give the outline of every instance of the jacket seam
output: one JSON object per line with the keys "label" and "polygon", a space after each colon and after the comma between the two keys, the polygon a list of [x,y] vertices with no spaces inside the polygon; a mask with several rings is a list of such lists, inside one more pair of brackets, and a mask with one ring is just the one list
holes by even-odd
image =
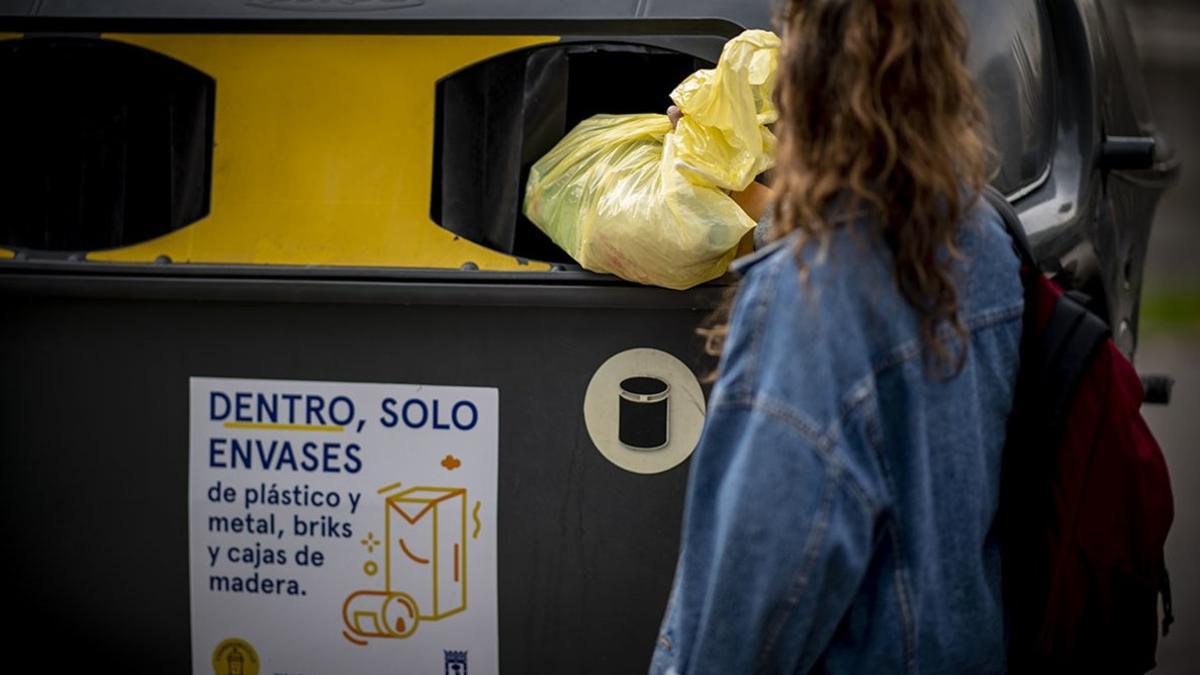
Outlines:
{"label": "jacket seam", "polygon": [[752,304],[746,308],[749,327],[749,339],[746,347],[747,371],[736,391],[743,395],[749,395],[752,390],[749,385],[758,380],[762,336],[765,330],[765,317],[767,305],[767,300],[773,293],[776,280],[775,269],[767,267],[768,272],[762,280],[762,288],[750,298]]}
{"label": "jacket seam", "polygon": [[[915,672],[916,659],[915,654],[915,619],[913,615],[911,593],[908,577],[906,551],[900,536],[898,514],[892,509],[885,517],[884,528],[891,541],[894,551],[894,564],[895,594],[901,614],[902,644],[902,651],[906,672]],[[896,485],[877,435],[873,433],[869,442],[875,457],[887,496],[897,494]],[[863,397],[859,403],[866,401],[869,397]],[[870,422],[878,424],[873,418]]]}
{"label": "jacket seam", "polygon": [[803,561],[789,585],[789,590],[778,616],[768,627],[767,636],[756,661],[755,671],[759,673],[763,670],[781,635],[784,627],[798,605],[801,596],[806,589],[821,546],[829,528],[836,490],[841,482],[840,471],[832,472],[823,494],[814,529],[809,535]]}
{"label": "jacket seam", "polygon": [[872,372],[856,381],[848,387],[846,392],[841,398],[839,411],[841,420],[846,420],[853,412],[870,398],[874,392],[874,373]]}
{"label": "jacket seam", "polygon": [[1004,307],[987,309],[968,317],[964,324],[967,329],[972,331],[977,330],[1001,323],[1013,318],[1022,317],[1024,310],[1024,301]]}
{"label": "jacket seam", "polygon": [[829,454],[833,446],[834,440],[829,434],[823,433],[819,425],[805,415],[791,407],[767,397],[759,395],[745,395],[724,400],[714,406],[714,410],[724,407],[746,408],[759,410],[779,419],[801,435],[803,439],[813,445],[824,456]]}
{"label": "jacket seam", "polygon": [[[843,398],[840,411],[839,424],[844,427],[856,411],[864,408],[868,402],[877,401],[876,376],[872,373],[861,378],[850,387],[847,395]],[[864,412],[864,420],[868,441],[874,449],[873,454],[877,463],[872,468],[882,474],[884,470],[882,454],[878,447],[881,442],[879,435],[880,424],[877,404]],[[875,502],[876,513],[881,512],[883,507],[881,502],[890,503],[894,493],[888,492]],[[889,491],[893,488],[885,482]]]}
{"label": "jacket seam", "polygon": [[[765,330],[765,318],[767,306],[766,300],[773,285],[773,277],[769,277],[763,282],[767,287],[768,294],[760,293],[754,297],[754,304],[750,307],[752,326],[751,340],[747,347],[749,364],[747,375],[746,384],[757,382],[759,378],[759,366],[761,354],[762,337]],[[771,283],[767,284],[768,279]]]}
{"label": "jacket seam", "polygon": [[[896,553],[894,575],[896,586],[897,602],[901,611],[903,639],[902,643],[903,655],[907,672],[915,672],[915,621],[912,610],[907,568],[898,530],[898,524],[894,511],[889,517],[885,527]],[[875,392],[875,373],[859,378],[848,390],[848,394],[843,399],[841,414],[841,420],[845,422],[853,412],[871,400]],[[880,446],[877,431],[878,420],[875,414],[867,414],[867,423],[869,439],[880,472],[889,495],[895,495],[895,485]]]}
{"label": "jacket seam", "polygon": [[[964,321],[964,328],[969,332],[973,333],[983,329],[1018,319],[1023,316],[1024,308],[1022,303],[1004,308],[989,310],[976,314]],[[920,338],[913,337],[892,348],[876,363],[872,367],[873,374],[878,375],[915,358],[921,354],[921,342]]]}
{"label": "jacket seam", "polygon": [[894,574],[897,599],[902,616],[902,624],[903,636],[902,647],[906,673],[916,673],[915,636],[915,620],[913,616],[910,583],[908,577],[908,567],[906,563],[899,533],[896,519],[892,518],[886,526],[889,532],[896,555]]}
{"label": "jacket seam", "polygon": [[739,408],[759,411],[783,423],[795,432],[812,447],[829,472],[854,500],[857,505],[869,519],[881,510],[878,504],[847,470],[845,464],[836,457],[834,449],[837,439],[834,435],[821,433],[817,426],[803,415],[788,406],[782,405],[771,399],[760,397],[740,397],[723,401],[713,407],[714,411],[722,408],[731,409]]}
{"label": "jacket seam", "polygon": [[[893,509],[885,518],[884,527],[891,541],[894,551],[894,565],[893,576],[895,580],[895,592],[898,605],[901,613],[902,649],[906,672],[915,672],[915,619],[913,615],[906,551],[900,536],[898,515]],[[896,495],[895,483],[879,443],[872,440],[871,444],[886,491],[890,495]]]}

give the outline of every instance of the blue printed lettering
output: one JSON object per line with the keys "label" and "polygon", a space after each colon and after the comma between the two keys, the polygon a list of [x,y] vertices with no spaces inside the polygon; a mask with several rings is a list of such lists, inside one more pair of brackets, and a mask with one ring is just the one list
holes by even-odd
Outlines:
{"label": "blue printed lettering", "polygon": [[[210,420],[219,421],[226,419],[230,412],[230,401],[227,395],[218,391],[210,392]],[[218,407],[218,402],[221,402],[221,412],[217,413]]]}
{"label": "blue printed lettering", "polygon": [[226,438],[210,438],[210,459],[209,466],[212,468],[226,468],[224,461],[224,455],[226,451]]}
{"label": "blue printed lettering", "polygon": [[396,399],[388,397],[381,402],[381,407],[383,414],[380,418],[380,424],[386,428],[394,428],[398,422],[398,417],[394,411],[394,407],[396,403]]}
{"label": "blue printed lettering", "polygon": [[[402,416],[405,423],[409,428],[416,429],[422,428],[428,422],[429,413],[425,403],[419,399],[410,399],[404,403],[402,410]],[[415,409],[419,410],[420,414],[418,421],[414,421],[410,415],[410,410]]]}
{"label": "blue printed lettering", "polygon": [[[350,424],[353,420],[355,416],[355,411],[353,402],[345,396],[337,396],[331,400],[328,410],[330,420],[336,425],[345,426]],[[338,407],[340,403],[345,412],[345,415],[338,415]]]}
{"label": "blue printed lettering", "polygon": [[[477,408],[471,401],[458,401],[453,407],[452,412],[452,419],[455,426],[458,430],[466,431],[475,427],[478,421],[478,412]],[[460,417],[460,411],[465,410],[469,413],[469,421],[463,421]]]}

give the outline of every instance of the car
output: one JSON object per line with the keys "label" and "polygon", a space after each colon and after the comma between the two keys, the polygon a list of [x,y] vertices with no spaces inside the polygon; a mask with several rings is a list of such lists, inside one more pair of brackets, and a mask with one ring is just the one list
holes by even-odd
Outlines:
{"label": "car", "polygon": [[[0,351],[8,357],[0,391],[0,479],[9,544],[3,566],[22,644],[50,649],[62,668],[122,667],[137,672],[362,671],[625,673],[645,670],[671,585],[689,456],[701,431],[709,360],[694,329],[727,293],[728,277],[685,292],[643,287],[582,270],[519,213],[527,169],[576,123],[595,113],[661,112],[671,88],[690,72],[713,64],[726,40],[747,28],[771,28],[769,0],[639,1],[439,0],[108,0],[0,0],[0,130],[6,151],[0,174]],[[1156,133],[1121,1],[961,0],[973,36],[968,60],[985,100],[998,166],[993,182],[1018,212],[1043,271],[1084,295],[1126,353],[1134,354],[1146,247],[1156,204],[1179,170],[1172,151]],[[244,489],[322,496],[322,505],[245,503]],[[339,536],[316,537],[286,524],[336,519]],[[255,532],[211,531],[208,518],[255,521]],[[342,412],[314,418],[304,402],[315,398]],[[211,408],[218,400],[247,400],[244,411]],[[652,395],[625,383],[653,383]],[[229,466],[253,472],[231,479]],[[638,448],[623,439],[654,438]]]}

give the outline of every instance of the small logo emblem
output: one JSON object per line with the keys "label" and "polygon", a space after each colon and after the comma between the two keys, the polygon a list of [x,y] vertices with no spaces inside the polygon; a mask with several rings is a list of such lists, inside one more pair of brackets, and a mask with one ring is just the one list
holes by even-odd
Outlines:
{"label": "small logo emblem", "polygon": [[260,663],[256,650],[247,642],[239,638],[228,638],[217,645],[213,653],[212,662],[213,670],[216,675],[258,675],[260,668]]}
{"label": "small logo emblem", "polygon": [[460,651],[444,650],[445,660],[445,668],[444,675],[468,675],[467,664],[467,656],[468,652],[466,650]]}

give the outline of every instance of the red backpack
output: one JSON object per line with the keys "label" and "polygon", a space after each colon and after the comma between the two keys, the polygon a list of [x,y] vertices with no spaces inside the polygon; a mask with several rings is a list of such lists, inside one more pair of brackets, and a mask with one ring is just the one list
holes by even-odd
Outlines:
{"label": "red backpack", "polygon": [[1153,668],[1159,627],[1158,596],[1163,596],[1163,635],[1173,620],[1163,548],[1173,516],[1173,502],[1167,468],[1160,449],[1140,413],[1144,389],[1132,365],[1110,339],[1108,326],[1038,270],[1014,211],[997,192],[987,196],[1000,213],[1021,257],[1026,302],[1017,389],[1005,447],[999,520],[1004,563],[1003,579],[1009,638],[1009,666],[1012,673],[1143,673]]}

